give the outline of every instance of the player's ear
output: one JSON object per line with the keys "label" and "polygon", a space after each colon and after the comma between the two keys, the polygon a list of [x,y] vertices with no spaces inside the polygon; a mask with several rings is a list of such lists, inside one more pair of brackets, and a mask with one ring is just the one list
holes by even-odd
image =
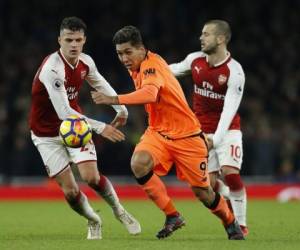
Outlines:
{"label": "player's ear", "polygon": [[58,40],[59,45],[61,45],[61,37],[59,35]]}
{"label": "player's ear", "polygon": [[217,40],[219,44],[224,43],[226,43],[226,39],[225,35],[218,35],[217,38]]}

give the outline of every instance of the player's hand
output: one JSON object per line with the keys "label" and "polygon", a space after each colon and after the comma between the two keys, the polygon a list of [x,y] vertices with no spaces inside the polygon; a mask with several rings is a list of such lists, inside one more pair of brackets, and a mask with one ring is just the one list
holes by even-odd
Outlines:
{"label": "player's hand", "polygon": [[112,126],[107,124],[101,134],[104,137],[109,140],[113,142],[117,142],[124,141],[125,139],[125,135],[119,130]]}
{"label": "player's hand", "polygon": [[91,95],[94,102],[94,103],[99,104],[103,104],[110,105],[119,104],[118,97],[116,96],[108,96],[100,92],[96,91],[91,91]]}
{"label": "player's hand", "polygon": [[123,112],[119,112],[111,123],[111,125],[115,127],[116,128],[120,126],[122,126],[126,125],[128,116]]}
{"label": "player's hand", "polygon": [[208,150],[211,150],[213,147],[213,140],[212,139],[207,137],[207,140]]}

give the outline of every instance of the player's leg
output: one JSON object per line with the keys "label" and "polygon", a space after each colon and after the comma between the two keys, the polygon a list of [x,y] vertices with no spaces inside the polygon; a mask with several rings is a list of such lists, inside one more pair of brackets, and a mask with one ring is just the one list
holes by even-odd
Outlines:
{"label": "player's leg", "polygon": [[[32,139],[34,143],[41,155],[44,163],[46,167],[49,177],[54,178],[61,188],[65,196],[66,200],[72,209],[81,215],[88,219],[89,223],[88,230],[88,239],[97,238],[97,239],[101,238],[101,218],[97,215],[89,204],[87,199],[85,195],[80,191],[78,186],[71,171],[69,164],[70,159],[68,154],[66,148],[62,145],[59,137],[47,138],[49,137],[38,137],[32,134]],[[94,229],[91,235],[90,228]]]}
{"label": "player's leg", "polygon": [[[157,238],[163,238],[169,236],[174,231],[184,225],[184,220],[179,214],[167,192],[165,185],[157,174],[162,175],[167,173],[172,163],[169,157],[169,153],[165,149],[164,145],[160,143],[159,139],[152,133],[146,132],[141,142],[137,145],[131,160],[131,168],[138,183],[140,185],[147,195],[166,216],[164,228],[158,233]],[[165,233],[164,232],[160,233],[163,229],[167,229]]]}
{"label": "player's leg", "polygon": [[113,186],[109,179],[105,176],[100,174],[97,168],[97,161],[84,161],[77,164],[80,174],[82,178],[91,188],[95,190],[97,194],[101,196],[107,203],[111,207],[116,218],[125,226],[129,233],[135,235],[141,233],[141,228],[139,223],[131,214],[127,212],[121,204]]}
{"label": "player's leg", "polygon": [[88,221],[88,234],[87,239],[102,239],[101,228],[102,223],[99,216],[93,209],[90,205],[86,196],[79,188],[76,182],[70,167],[69,167],[59,174],[55,176],[55,179],[61,188],[65,196],[66,200],[72,209],[80,215],[85,217]]}
{"label": "player's leg", "polygon": [[142,188],[148,196],[156,205],[166,215],[166,219],[163,227],[156,235],[159,239],[167,237],[171,235],[174,231],[178,229],[185,224],[183,217],[179,214],[167,192],[166,188],[164,184],[157,174],[156,175],[152,169],[154,168],[154,162],[152,156],[146,151],[136,151],[132,157],[131,163],[131,167],[134,174],[138,183]]}
{"label": "player's leg", "polygon": [[233,212],[229,198],[229,189],[220,178],[221,178],[221,167],[219,163],[218,155],[215,149],[213,148],[209,151],[208,164],[208,169],[210,181],[210,184],[214,191],[218,193],[224,197],[225,198],[228,205],[229,209]]}
{"label": "player's leg", "polygon": [[124,210],[115,191],[111,183],[108,178],[103,175],[102,174],[100,178],[100,174],[97,168],[97,161],[84,161],[82,162],[78,162],[77,164],[80,175],[83,181],[85,181],[90,187],[96,191],[96,193],[104,199],[116,214]]}
{"label": "player's leg", "polygon": [[202,187],[193,186],[192,189],[195,194],[202,203],[216,216],[221,220],[223,224],[228,235],[228,239],[233,240],[240,240],[244,239],[243,235],[238,223],[235,219],[234,215],[233,214],[229,208],[227,203],[225,199],[218,193],[213,191],[212,186]]}
{"label": "player's leg", "polygon": [[211,185],[214,191],[220,193],[224,198],[225,196],[226,200],[229,195],[229,189],[220,178],[220,171],[221,167],[219,163],[218,156],[216,151],[213,147],[209,152],[208,163],[208,169],[210,181],[210,185]]}
{"label": "player's leg", "polygon": [[238,130],[230,130],[226,135],[222,144],[216,149],[221,167],[221,172],[225,183],[229,188],[229,198],[234,214],[240,225],[243,231],[244,235],[248,235],[248,230],[246,222],[246,213],[247,199],[245,186],[241,178],[240,173],[240,168],[241,170],[243,152],[242,147],[242,133]]}
{"label": "player's leg", "polygon": [[234,168],[231,166],[222,166],[222,171],[226,185],[229,187],[229,198],[232,209],[239,224],[245,236],[249,234],[248,228],[246,222],[246,217],[247,199],[246,190],[238,169]]}
{"label": "player's leg", "polygon": [[236,223],[234,215],[230,210],[224,198],[219,193],[215,193],[210,185],[207,164],[207,149],[204,143],[204,140],[198,137],[190,138],[173,143],[172,152],[173,150],[176,161],[177,173],[178,178],[188,182],[192,188],[193,191],[198,198],[206,207],[210,209],[213,214],[220,218],[227,232],[229,239],[243,239],[242,233],[239,227]]}
{"label": "player's leg", "polygon": [[170,197],[168,196],[166,188],[164,184],[161,180],[158,175],[155,174],[153,170],[154,166],[154,161],[150,153],[146,151],[137,151],[132,155],[131,166],[132,170],[138,183],[146,193],[151,200],[164,212],[166,216],[172,215],[176,215],[178,213]]}
{"label": "player's leg", "polygon": [[70,156],[72,160],[77,166],[82,179],[104,199],[112,208],[115,213],[120,212],[123,208],[119,201],[119,199],[110,181],[103,175],[100,179],[100,174],[97,167],[97,156],[95,147],[92,140],[82,148],[70,148],[68,149]]}

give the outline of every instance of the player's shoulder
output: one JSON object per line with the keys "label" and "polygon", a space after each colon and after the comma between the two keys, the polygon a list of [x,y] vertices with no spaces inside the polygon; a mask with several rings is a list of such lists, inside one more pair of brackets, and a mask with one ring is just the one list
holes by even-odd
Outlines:
{"label": "player's shoulder", "polygon": [[87,54],[83,53],[81,53],[79,57],[79,61],[80,60],[85,64],[90,67],[95,65],[95,63],[91,56]]}
{"label": "player's shoulder", "polygon": [[182,62],[182,64],[186,65],[187,68],[191,68],[193,63],[196,61],[201,60],[205,60],[206,56],[206,54],[201,51],[197,51],[195,52],[189,53]]}
{"label": "player's shoulder", "polygon": [[142,62],[149,63],[154,63],[158,61],[164,61],[164,60],[159,54],[149,51],[147,51],[146,60],[145,60]]}
{"label": "player's shoulder", "polygon": [[158,54],[154,53],[155,52],[148,51],[146,57],[144,61],[142,61],[141,66],[142,69],[147,68],[158,68],[163,63],[165,63],[164,59]]}
{"label": "player's shoulder", "polygon": [[236,73],[236,74],[240,74],[244,75],[244,71],[241,65],[238,61],[233,58],[231,58],[231,59],[227,64],[228,67],[231,73],[231,74]]}
{"label": "player's shoulder", "polygon": [[58,52],[55,52],[47,56],[44,60],[43,64],[43,68],[52,69],[58,68],[62,66],[63,64],[64,66],[64,63],[62,59],[59,55]]}
{"label": "player's shoulder", "polygon": [[44,76],[54,74],[60,75],[60,73],[64,71],[64,63],[58,52],[54,52],[46,57],[43,62],[41,67],[40,76]]}
{"label": "player's shoulder", "polygon": [[205,58],[206,56],[207,55],[203,52],[201,51],[198,51],[190,53],[186,56],[186,60],[190,61],[191,62],[195,60],[196,59],[201,58]]}

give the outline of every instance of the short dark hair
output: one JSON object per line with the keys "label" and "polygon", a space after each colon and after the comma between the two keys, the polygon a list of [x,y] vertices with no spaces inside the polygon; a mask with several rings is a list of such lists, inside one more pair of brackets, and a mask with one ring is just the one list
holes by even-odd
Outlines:
{"label": "short dark hair", "polygon": [[130,42],[131,45],[135,47],[137,47],[143,45],[143,42],[141,34],[139,30],[135,26],[129,25],[131,26],[126,26],[116,32],[113,38],[113,42],[116,46],[116,44],[120,44]]}
{"label": "short dark hair", "polygon": [[216,31],[217,33],[225,36],[226,42],[227,44],[230,41],[231,37],[231,29],[229,23],[227,21],[216,19],[212,20],[210,20],[205,23],[205,25],[210,24],[214,24],[216,27]]}
{"label": "short dark hair", "polygon": [[67,29],[73,31],[79,31],[83,30],[84,33],[86,33],[87,27],[85,23],[84,23],[82,19],[81,19],[77,17],[73,16],[71,17],[67,17],[63,19],[61,24],[60,27],[60,31],[64,30],[62,29]]}

